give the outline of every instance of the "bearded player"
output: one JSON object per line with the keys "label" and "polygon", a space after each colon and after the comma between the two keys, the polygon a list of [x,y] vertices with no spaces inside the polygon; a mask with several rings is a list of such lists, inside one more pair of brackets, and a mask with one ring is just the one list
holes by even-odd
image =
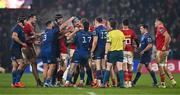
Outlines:
{"label": "bearded player", "polygon": [[176,82],[171,72],[168,70],[167,65],[167,59],[169,52],[169,46],[171,39],[170,35],[169,35],[168,31],[165,26],[164,27],[163,20],[161,18],[157,18],[155,21],[156,33],[156,47],[157,51],[156,58],[157,56],[156,60],[159,68],[160,76],[160,80],[161,82],[159,87],[164,88],[166,88],[165,79],[165,75],[167,75],[171,82],[172,86],[175,86],[176,84]]}
{"label": "bearded player", "polygon": [[35,14],[31,14],[28,18],[28,20],[24,27],[24,29],[23,29],[25,34],[26,42],[28,46],[27,48],[22,49],[23,55],[26,60],[30,63],[32,67],[32,71],[37,84],[37,86],[43,86],[43,84],[40,79],[38,73],[36,61],[36,56],[38,55],[36,49],[35,44],[36,40],[35,42],[37,36],[38,36],[36,31],[35,28],[35,24],[37,20],[37,18]]}

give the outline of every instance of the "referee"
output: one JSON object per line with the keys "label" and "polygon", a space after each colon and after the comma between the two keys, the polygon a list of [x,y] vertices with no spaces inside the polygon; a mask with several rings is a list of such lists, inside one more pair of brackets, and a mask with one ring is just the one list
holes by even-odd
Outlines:
{"label": "referee", "polygon": [[120,82],[120,88],[124,88],[124,79],[123,64],[123,55],[124,43],[125,37],[122,31],[118,30],[117,27],[117,23],[115,19],[110,19],[108,23],[108,24],[111,28],[111,31],[108,32],[108,36],[106,45],[105,58],[106,60],[107,58],[107,66],[105,74],[103,79],[103,83],[102,87],[105,87],[107,81],[108,81],[110,74],[110,70],[114,63],[115,64],[116,64],[118,71],[119,78]]}

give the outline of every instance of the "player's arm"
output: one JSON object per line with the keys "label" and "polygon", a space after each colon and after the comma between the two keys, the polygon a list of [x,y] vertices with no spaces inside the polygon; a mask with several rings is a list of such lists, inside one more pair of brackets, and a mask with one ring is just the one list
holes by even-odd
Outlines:
{"label": "player's arm", "polygon": [[25,33],[25,37],[26,41],[29,41],[36,38],[35,35],[30,36],[29,37],[27,33]]}
{"label": "player's arm", "polygon": [[139,41],[136,34],[135,33],[134,31],[133,34],[133,39],[136,44],[136,47],[139,47]]}
{"label": "player's arm", "polygon": [[140,54],[144,54],[144,52],[145,52],[152,48],[153,46],[153,44],[151,43],[149,43],[144,50],[142,50]]}
{"label": "player's arm", "polygon": [[109,51],[110,49],[111,38],[109,33],[108,32],[107,39],[107,40],[105,48],[105,54],[106,56]]}
{"label": "player's arm", "polygon": [[91,52],[92,54],[95,50],[97,45],[98,37],[96,31],[96,29],[93,33],[93,40],[92,45]]}
{"label": "player's arm", "polygon": [[162,49],[162,50],[166,50],[171,40],[171,38],[167,31],[166,30],[163,34],[165,38],[164,45]]}
{"label": "player's arm", "polygon": [[21,41],[18,37],[18,34],[15,32],[13,32],[12,35],[12,39],[16,42],[20,44],[21,44],[21,45],[26,47],[27,45]]}
{"label": "player's arm", "polygon": [[66,36],[67,38],[67,40],[69,40],[73,38],[77,31],[78,33],[79,29],[77,28],[75,28],[73,32]]}
{"label": "player's arm", "polygon": [[97,45],[98,37],[99,36],[95,36],[94,35],[92,45],[91,52],[92,54],[95,50]]}
{"label": "player's arm", "polygon": [[71,23],[74,18],[75,17],[73,17],[72,17],[69,19],[61,25],[60,24],[59,29],[61,32],[69,25],[70,21]]}
{"label": "player's arm", "polygon": [[151,49],[153,46],[152,42],[153,42],[151,37],[148,37],[147,40],[148,45],[147,45],[145,49],[140,52],[141,55],[145,53],[143,52],[145,52]]}
{"label": "player's arm", "polygon": [[138,39],[134,39],[134,40],[136,44],[138,48],[139,46],[139,40]]}

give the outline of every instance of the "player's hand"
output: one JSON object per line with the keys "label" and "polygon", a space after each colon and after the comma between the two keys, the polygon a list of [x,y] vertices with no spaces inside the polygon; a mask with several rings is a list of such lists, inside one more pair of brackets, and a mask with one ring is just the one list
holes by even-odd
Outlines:
{"label": "player's hand", "polygon": [[162,49],[162,51],[165,51],[166,50],[166,46],[163,46]]}
{"label": "player's hand", "polygon": [[79,30],[79,28],[75,27],[74,30],[74,32],[78,32]]}
{"label": "player's hand", "polygon": [[36,41],[34,42],[36,45],[40,45],[41,43],[41,41]]}
{"label": "player's hand", "polygon": [[22,47],[27,47],[27,44],[26,43],[22,43]]}
{"label": "player's hand", "polygon": [[104,60],[107,61],[107,54],[104,55]]}
{"label": "player's hand", "polygon": [[70,18],[70,22],[71,21],[75,18],[77,18],[73,16]]}
{"label": "player's hand", "polygon": [[93,52],[90,53],[90,54],[91,59],[92,58],[94,57]]}
{"label": "player's hand", "polygon": [[143,55],[144,53],[144,51],[142,51],[141,50],[140,55]]}

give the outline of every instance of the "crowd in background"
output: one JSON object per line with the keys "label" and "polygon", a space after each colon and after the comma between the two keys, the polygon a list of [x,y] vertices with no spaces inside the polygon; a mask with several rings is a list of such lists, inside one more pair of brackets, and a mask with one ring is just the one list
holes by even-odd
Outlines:
{"label": "crowd in background", "polygon": [[38,30],[41,31],[43,30],[43,26],[46,21],[57,13],[60,13],[64,15],[64,17],[68,17],[71,15],[85,17],[90,19],[90,20],[95,18],[95,17],[99,16],[107,18],[109,17],[113,17],[117,18],[119,22],[121,22],[123,18],[129,18],[131,23],[131,27],[136,30],[136,32],[140,37],[140,32],[138,28],[138,26],[142,23],[148,24],[150,28],[149,30],[152,35],[154,35],[154,22],[155,18],[157,15],[161,15],[164,19],[167,28],[168,28],[171,35],[172,39],[170,47],[170,53],[169,58],[172,59],[180,59],[180,32],[179,34],[180,28],[180,10],[180,6],[177,6],[180,2],[179,0],[33,0],[32,10],[31,8],[30,10],[24,9],[13,10],[5,9],[0,9],[0,62],[0,66],[1,66],[7,69],[10,68],[10,55],[9,48],[11,41],[11,29],[14,25],[16,21],[17,16],[21,15],[25,15],[29,13],[36,13],[38,16],[38,26],[39,24]]}

